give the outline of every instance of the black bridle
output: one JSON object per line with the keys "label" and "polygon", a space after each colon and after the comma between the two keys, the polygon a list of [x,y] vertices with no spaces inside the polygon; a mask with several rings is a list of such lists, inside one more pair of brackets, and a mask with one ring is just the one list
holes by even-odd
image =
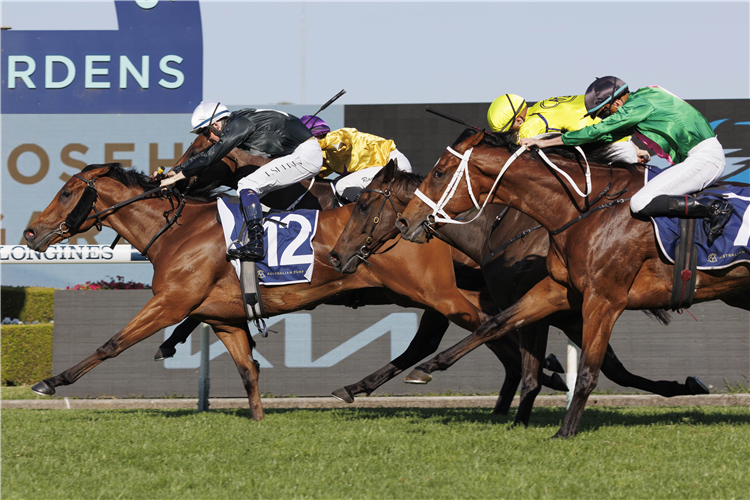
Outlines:
{"label": "black bridle", "polygon": [[[392,198],[391,192],[392,180],[386,190],[370,189],[363,189],[359,195],[369,192],[379,194],[383,196],[381,203],[376,215],[373,219],[365,244],[358,251],[355,256],[365,263],[369,265],[372,264],[366,260],[390,238],[390,233],[384,237],[377,240],[372,239],[374,232],[381,220],[381,215],[385,206],[386,200],[390,202],[391,206],[396,214],[397,218],[401,218],[401,213],[397,208]],[[393,247],[398,242],[394,242],[392,246],[385,250],[386,251]]]}
{"label": "black bridle", "polygon": [[[95,186],[95,182],[99,177],[88,180],[75,173],[73,176],[87,185],[79,201],[54,233],[68,239],[73,233],[78,231],[81,225],[88,220],[96,219],[95,225],[100,231],[102,227],[102,219],[123,207],[139,200],[147,198],[163,190],[161,186],[154,188],[129,199],[89,215],[90,211],[96,211],[96,202],[98,198],[98,192]],[[179,205],[175,208],[172,197],[168,195],[160,195],[169,199],[171,205],[171,209],[163,213],[166,223],[149,242],[141,253],[145,258],[148,250],[159,236],[174,224],[180,216],[187,199],[175,189],[170,189],[180,201]],[[119,233],[111,246],[114,247],[120,237]],[[175,212],[171,220],[169,216],[171,212]]]}

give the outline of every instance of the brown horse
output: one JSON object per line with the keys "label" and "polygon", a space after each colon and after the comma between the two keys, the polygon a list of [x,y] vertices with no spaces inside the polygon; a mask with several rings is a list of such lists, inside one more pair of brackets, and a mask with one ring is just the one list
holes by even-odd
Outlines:
{"label": "brown horse", "polygon": [[[178,224],[170,226],[146,252],[154,268],[152,287],[154,296],[129,324],[78,365],[33,386],[36,393],[52,395],[56,387],[73,383],[104,360],[116,356],[127,348],[188,316],[210,324],[236,363],[246,389],[253,418],[261,419],[263,415],[258,388],[258,370],[252,359],[253,342],[249,333],[237,275],[225,256],[226,247],[221,226],[217,221],[216,200],[187,198]],[[315,270],[311,283],[261,288],[266,313],[275,315],[312,308],[354,289],[375,289],[387,296],[388,303],[433,310],[465,329],[474,330],[490,316],[478,309],[479,294],[457,290],[449,245],[441,244],[417,246],[409,244],[397,245],[385,256],[372,256],[373,264],[355,274],[343,276],[332,268],[326,258],[350,216],[353,205],[320,211],[318,229],[314,238]],[[123,169],[117,164],[89,166],[68,181],[46,209],[24,232],[29,247],[40,252],[71,235],[83,232],[98,224],[110,227],[141,251],[164,224],[165,213],[172,214],[180,201],[176,195],[158,190],[158,184],[139,172]]]}
{"label": "brown horse", "polygon": [[[413,376],[420,378],[435,370],[444,370],[482,343],[561,311],[580,310],[584,318],[581,361],[573,399],[556,437],[567,437],[576,433],[588,396],[596,385],[614,323],[625,309],[663,309],[669,307],[673,268],[660,256],[650,223],[631,218],[625,193],[633,193],[643,185],[643,167],[617,168],[596,164],[590,166],[591,185],[583,188],[589,192],[579,194],[585,168],[580,159],[551,154],[559,170],[554,170],[534,154],[524,153],[507,136],[486,134],[467,130],[439,160],[420,187],[421,197],[412,199],[397,224],[405,238],[419,242],[425,241],[425,226],[435,221],[435,213],[453,217],[485,202],[506,204],[530,216],[550,232],[550,250],[546,259],[549,274],[519,300],[462,341],[419,367]],[[722,299],[729,304],[748,309],[750,302],[746,292],[750,285],[750,268],[745,264],[717,272],[698,271],[695,302]],[[514,152],[521,154],[511,163]],[[422,200],[431,200],[432,207]],[[454,193],[445,189],[450,185]]]}
{"label": "brown horse", "polygon": [[[508,307],[548,274],[545,261],[549,246],[547,231],[533,229],[539,227],[534,220],[518,211],[502,205],[489,205],[476,221],[465,225],[446,225],[431,233],[455,247],[478,263],[483,263],[482,270],[493,299],[502,310]],[[400,171],[389,163],[360,195],[350,219],[328,257],[336,270],[347,273],[353,273],[361,263],[393,238],[400,235],[395,225],[398,215],[405,208],[425,177]],[[534,400],[540,389],[537,377],[541,357],[544,353],[549,324],[561,329],[577,344],[581,344],[581,314],[577,312],[551,314],[548,322],[540,321],[525,328],[520,341],[531,340],[530,354],[542,350],[535,356],[524,360],[524,377],[516,423],[528,424]],[[602,372],[615,383],[668,397],[709,393],[706,387],[694,377],[688,377],[684,384],[673,381],[653,381],[633,374],[626,370],[610,346],[602,366]],[[518,343],[516,331],[508,333]],[[665,314],[656,316],[665,323],[667,318]],[[516,237],[525,233],[523,238]]]}

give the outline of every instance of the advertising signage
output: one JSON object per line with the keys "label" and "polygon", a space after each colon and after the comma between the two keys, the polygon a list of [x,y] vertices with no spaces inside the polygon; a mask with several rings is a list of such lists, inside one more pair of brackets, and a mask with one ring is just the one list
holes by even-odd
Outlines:
{"label": "advertising signage", "polygon": [[197,105],[202,97],[203,57],[200,7],[197,1],[162,2],[116,1],[118,30],[84,31],[2,31],[2,114],[38,114],[183,113]]}

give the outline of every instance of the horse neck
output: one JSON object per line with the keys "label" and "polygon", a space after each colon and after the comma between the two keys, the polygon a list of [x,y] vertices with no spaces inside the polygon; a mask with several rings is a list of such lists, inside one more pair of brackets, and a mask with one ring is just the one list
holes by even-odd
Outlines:
{"label": "horse neck", "polygon": [[[165,212],[169,212],[168,217],[172,217],[175,209],[179,206],[179,200],[173,197],[171,202],[163,198],[151,198],[139,200],[124,206],[103,218],[102,223],[115,231],[138,250],[142,252],[151,240],[166,223]],[[141,194],[145,191],[139,187],[126,187],[116,181],[104,178],[100,178],[97,182],[98,196],[96,207],[97,211],[103,210]],[[189,203],[182,212],[180,219],[180,225],[189,226],[193,229],[197,229],[188,222],[194,209]],[[152,261],[158,250],[160,240],[166,237],[166,233],[155,241],[148,253]]]}
{"label": "horse neck", "polygon": [[[447,243],[470,257],[474,262],[478,263],[482,262],[483,252],[487,247],[487,241],[490,236],[491,227],[499,212],[504,209],[505,205],[493,205],[487,207],[478,218],[467,224],[446,224],[437,231],[441,239]],[[467,217],[469,220],[477,214],[474,212],[468,212],[457,217],[460,218]]]}
{"label": "horse neck", "polygon": [[[507,170],[499,182],[495,191],[494,202],[506,204],[531,217],[549,231],[554,230],[573,220],[592,206],[605,203],[609,198],[596,199],[600,193],[605,190],[610,182],[609,195],[626,189],[632,194],[640,187],[641,179],[636,173],[620,168],[611,169],[600,165],[591,165],[592,188],[587,197],[582,197],[572,188],[568,180],[552,170],[546,163],[530,157],[528,153],[523,153]],[[490,149],[490,154],[483,154],[472,156],[483,175],[474,177],[482,184],[482,192],[488,192],[507,159],[507,155],[498,155]],[[580,191],[585,193],[587,189],[584,171],[575,161],[551,155],[550,159],[571,177]]]}

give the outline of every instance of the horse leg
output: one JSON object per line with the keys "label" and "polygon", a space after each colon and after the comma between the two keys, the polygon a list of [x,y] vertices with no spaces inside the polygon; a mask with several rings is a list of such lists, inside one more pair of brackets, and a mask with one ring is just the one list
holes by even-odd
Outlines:
{"label": "horse leg", "polygon": [[520,345],[523,367],[523,375],[519,405],[514,422],[515,425],[521,424],[528,426],[534,402],[541,389],[540,378],[542,374],[542,361],[546,352],[548,325],[546,321],[540,321],[521,330],[520,339]]}
{"label": "horse leg", "polygon": [[[611,345],[608,346],[601,368],[602,373],[615,384],[625,387],[632,387],[637,389],[666,397],[707,394],[711,391],[695,376],[687,376],[685,383],[663,380],[655,381],[633,374],[626,369],[615,353]],[[580,348],[582,344],[582,320],[580,316],[575,320],[558,325],[572,342]]]}
{"label": "horse leg", "polygon": [[255,345],[246,322],[231,325],[225,324],[211,324],[212,328],[229,352],[236,365],[241,377],[248,396],[251,418],[255,420],[262,420],[264,416],[258,384],[259,376],[259,368],[252,356],[252,350]]}
{"label": "horse leg", "polygon": [[174,302],[171,302],[169,294],[161,293],[152,298],[128,325],[100,347],[91,355],[73,367],[53,377],[43,380],[32,387],[33,392],[43,395],[51,395],[55,393],[55,387],[69,385],[73,383],[104,360],[115,357],[128,348],[160,330],[176,323],[187,316],[188,310],[176,306]]}
{"label": "horse leg", "polygon": [[628,293],[623,293],[624,300],[617,301],[612,299],[608,299],[604,294],[594,291],[585,298],[582,310],[584,320],[583,327],[583,338],[579,369],[571,403],[560,428],[553,438],[566,438],[576,434],[588,397],[597,384],[601,366],[604,359],[611,333],[615,323],[625,308]]}
{"label": "horse leg", "polygon": [[191,317],[186,317],[175,329],[168,339],[161,344],[154,356],[154,361],[159,361],[164,359],[173,357],[176,352],[176,345],[179,343],[184,343],[191,334],[199,325],[200,321]]}
{"label": "horse leg", "polygon": [[567,289],[547,276],[536,285],[518,301],[501,313],[488,320],[471,334],[455,345],[439,354],[427,362],[420,365],[408,375],[408,378],[425,382],[430,382],[432,372],[446,370],[457,361],[480,345],[488,341],[498,339],[512,331],[541,319],[557,311],[570,309]]}
{"label": "horse leg", "polygon": [[450,324],[449,320],[443,315],[431,309],[426,309],[421,317],[419,327],[415,335],[405,352],[380,369],[354,384],[343,387],[332,392],[332,396],[348,403],[353,403],[355,395],[363,393],[369,396],[373,391],[406,369],[437,350],[442,339]]}
{"label": "horse leg", "polygon": [[510,337],[515,335],[512,333],[509,335],[493,341],[488,341],[485,345],[493,351],[503,364],[505,369],[505,379],[500,391],[498,399],[492,412],[494,414],[507,415],[512,403],[514,397],[522,378],[522,360],[518,345],[517,334],[515,340]]}

